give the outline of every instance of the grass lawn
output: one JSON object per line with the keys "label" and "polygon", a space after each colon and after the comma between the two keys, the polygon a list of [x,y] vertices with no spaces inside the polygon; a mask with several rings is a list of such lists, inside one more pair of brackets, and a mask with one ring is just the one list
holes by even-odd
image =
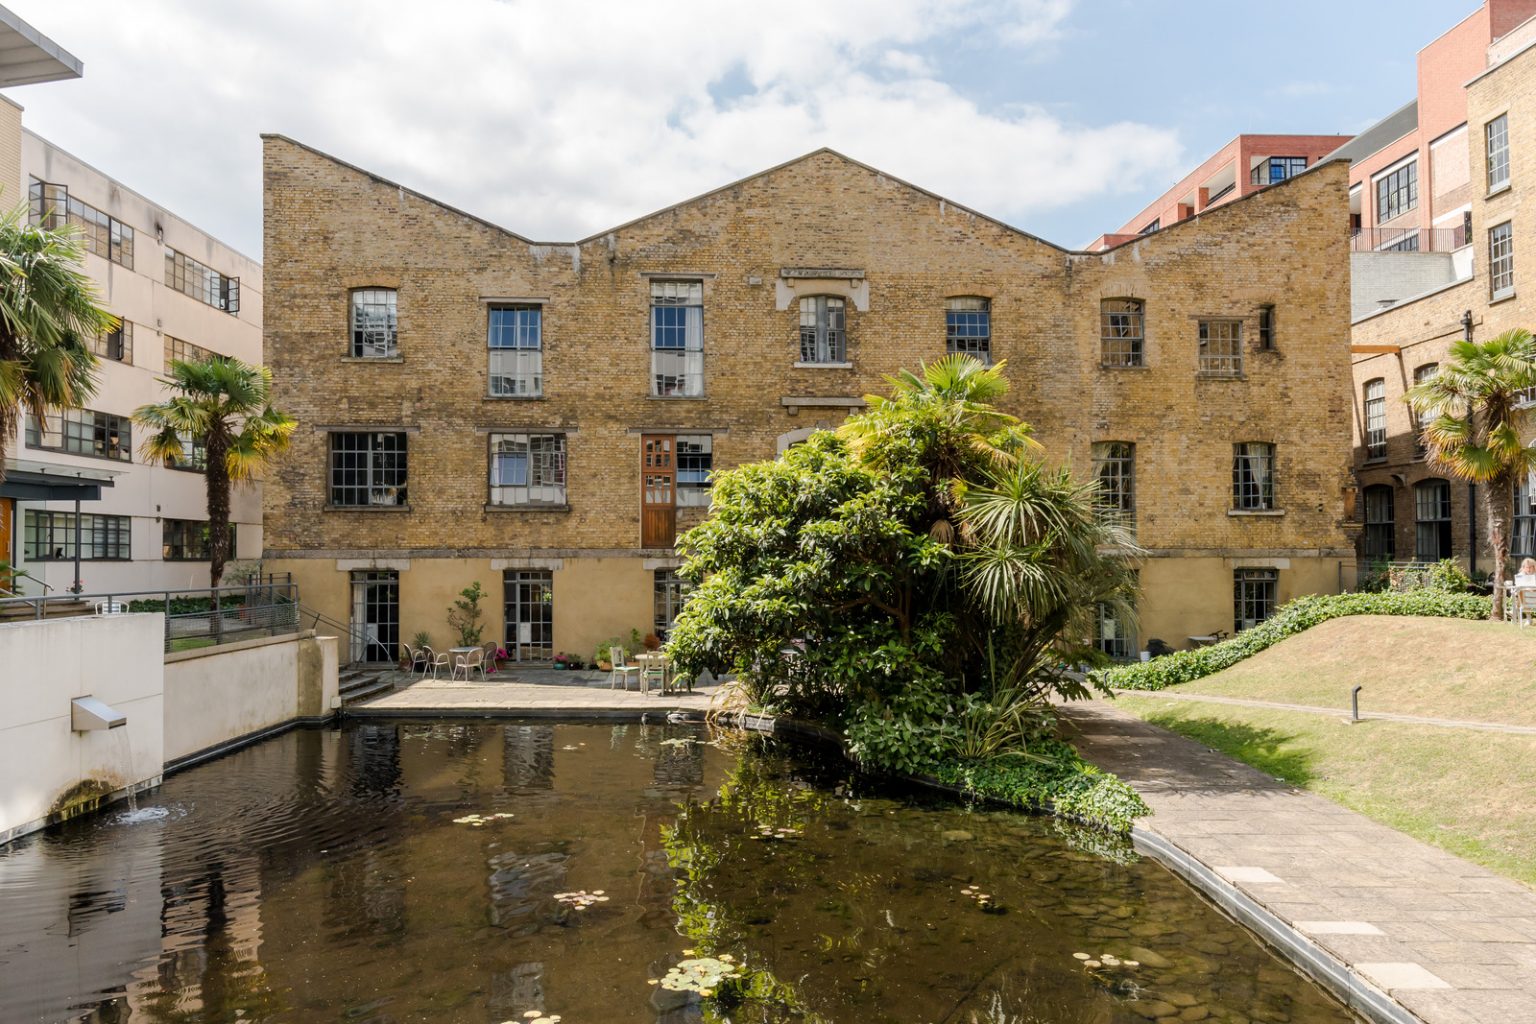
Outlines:
{"label": "grass lawn", "polygon": [[[1195,740],[1427,842],[1526,884],[1536,886],[1536,799],[1532,799],[1531,771],[1536,762],[1536,737],[1479,732],[1377,721],[1351,726],[1329,716],[1123,694],[1114,706]],[[1359,670],[1379,674],[1392,663],[1364,663]],[[1274,653],[1324,628],[1320,626],[1265,653]],[[1296,683],[1298,695],[1310,681]],[[1431,674],[1441,666],[1423,666]],[[1187,693],[1194,684],[1175,688]],[[1423,703],[1424,710],[1443,710]]]}
{"label": "grass lawn", "polygon": [[1214,675],[1171,688],[1179,694],[1205,694],[1348,709],[1351,686],[1362,684],[1361,713],[1369,716],[1370,710],[1536,726],[1536,626],[1523,629],[1508,624],[1428,617],[1352,616],[1326,621]]}
{"label": "grass lawn", "polygon": [[210,637],[184,637],[170,640],[169,653],[205,648],[214,645],[214,640]]}

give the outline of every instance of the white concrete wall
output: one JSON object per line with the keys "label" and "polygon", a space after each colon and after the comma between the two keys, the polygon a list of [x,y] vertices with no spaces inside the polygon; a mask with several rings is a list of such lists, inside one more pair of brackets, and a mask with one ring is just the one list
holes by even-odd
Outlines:
{"label": "white concrete wall", "polygon": [[318,717],[331,713],[338,690],[338,638],[303,635],[294,637],[269,638],[167,655],[165,667],[165,761],[171,762],[300,717]]}
{"label": "white concrete wall", "polygon": [[1383,300],[1399,303],[1435,288],[1451,284],[1459,279],[1457,262],[1451,253],[1429,252],[1356,252],[1351,254],[1351,311],[1353,320],[1381,311]]}
{"label": "white concrete wall", "polygon": [[[163,659],[164,623],[160,613],[29,621],[0,625],[0,840],[47,817],[59,799],[84,780],[100,780],[115,789],[160,780],[164,759]],[[126,716],[126,725],[117,729],[76,733],[71,730],[71,698],[94,695]]]}

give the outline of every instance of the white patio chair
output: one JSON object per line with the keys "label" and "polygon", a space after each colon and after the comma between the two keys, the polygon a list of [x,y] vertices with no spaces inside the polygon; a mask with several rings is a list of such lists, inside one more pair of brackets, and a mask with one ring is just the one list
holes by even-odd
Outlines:
{"label": "white patio chair", "polygon": [[485,666],[486,652],[483,647],[478,647],[466,656],[466,682],[469,678],[469,671],[479,669],[482,675],[482,681],[487,681]]}
{"label": "white patio chair", "polygon": [[1530,625],[1536,618],[1536,587],[1519,587],[1515,589],[1513,602],[1515,619],[1519,626],[1524,627]]}
{"label": "white patio chair", "polygon": [[438,678],[438,668],[443,667],[451,667],[449,655],[445,652],[434,652],[431,646],[423,647],[427,657],[427,666],[423,671],[423,678],[425,678],[429,668],[433,679]]}
{"label": "white patio chair", "polygon": [[96,615],[111,615],[124,614],[126,611],[126,606],[121,602],[110,599],[96,604]]}
{"label": "white patio chair", "polygon": [[[485,656],[485,664],[491,673],[495,673],[499,669],[499,665],[497,657],[499,650],[499,645],[494,641],[489,641],[484,646]],[[485,669],[482,669],[484,674]]]}
{"label": "white patio chair", "polygon": [[612,664],[612,669],[610,677],[610,689],[614,688],[616,684],[622,681],[624,689],[628,690],[628,679],[632,674],[638,678],[641,672],[640,666],[628,664],[625,659],[625,650],[621,647],[615,646],[610,649],[610,656]]}
{"label": "white patio chair", "polygon": [[401,647],[404,654],[403,661],[407,662],[409,671],[413,674],[418,666],[420,666],[424,676],[430,664],[430,657],[428,648],[414,648],[407,644],[402,642]]}

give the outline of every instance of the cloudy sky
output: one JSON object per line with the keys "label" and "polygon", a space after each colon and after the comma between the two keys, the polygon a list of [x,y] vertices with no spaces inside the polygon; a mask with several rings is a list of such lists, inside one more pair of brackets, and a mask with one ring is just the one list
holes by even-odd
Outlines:
{"label": "cloudy sky", "polygon": [[2,0],[9,7],[86,63],[83,80],[12,89],[28,127],[251,255],[260,256],[260,131],[284,134],[540,240],[574,240],[826,144],[1061,244],[1078,246],[1129,218],[1193,164],[1240,132],[1353,133],[1413,97],[1415,51],[1477,6],[1477,0],[1400,0],[1387,4],[1310,0],[1265,5],[1219,0],[777,0],[773,3],[568,0]]}

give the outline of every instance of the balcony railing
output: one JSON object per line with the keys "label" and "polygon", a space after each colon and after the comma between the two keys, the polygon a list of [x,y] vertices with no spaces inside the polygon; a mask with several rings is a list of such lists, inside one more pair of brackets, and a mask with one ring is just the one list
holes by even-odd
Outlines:
{"label": "balcony railing", "polygon": [[1434,252],[1447,253],[1465,246],[1468,242],[1467,230],[1464,225],[1453,228],[1379,228],[1363,229],[1352,235],[1351,248],[1353,252]]}

